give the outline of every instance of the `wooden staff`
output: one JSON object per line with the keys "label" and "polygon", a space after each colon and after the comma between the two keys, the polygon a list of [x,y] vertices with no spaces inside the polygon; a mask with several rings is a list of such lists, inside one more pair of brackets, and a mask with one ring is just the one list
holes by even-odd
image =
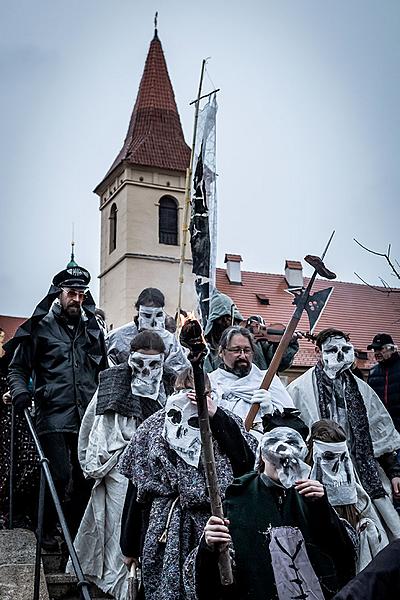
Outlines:
{"label": "wooden staff", "polygon": [[[202,447],[202,462],[205,473],[212,515],[224,519],[222,504],[216,469],[209,418],[203,365],[207,349],[199,322],[194,319],[188,319],[184,324],[181,331],[181,343],[190,349],[188,358],[192,365],[195,391],[198,408],[199,424]],[[221,582],[224,586],[233,584],[233,576],[229,548],[225,547],[220,550],[218,561]]]}
{"label": "wooden staff", "polygon": [[[335,232],[333,231],[322,255],[321,258],[312,256],[305,257],[306,261],[314,265],[314,272],[309,282],[307,287],[302,294],[295,299],[296,307],[283,335],[266,373],[260,386],[261,389],[268,390],[273,378],[277,372],[283,356],[295,332],[309,298],[311,290],[317,275],[319,274],[329,279],[336,278],[335,274],[327,270],[322,261],[325,256]],[[251,406],[245,420],[245,427],[248,432],[252,428],[254,420],[260,408],[260,403],[256,403]]]}

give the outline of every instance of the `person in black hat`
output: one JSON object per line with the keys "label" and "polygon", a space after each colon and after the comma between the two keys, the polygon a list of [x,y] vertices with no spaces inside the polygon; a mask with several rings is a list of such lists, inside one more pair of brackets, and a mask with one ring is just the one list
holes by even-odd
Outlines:
{"label": "person in black hat", "polygon": [[392,336],[386,333],[378,333],[373,339],[372,343],[368,346],[368,350],[373,350],[377,364],[371,370],[368,377],[368,383],[378,395],[384,404],[391,416],[397,430],[400,431],[400,356],[397,347],[394,343]]}
{"label": "person in black hat", "polygon": [[[80,423],[86,408],[97,389],[99,371],[107,367],[104,336],[95,317],[95,303],[88,289],[90,275],[87,270],[77,265],[71,256],[71,263],[54,277],[47,296],[37,306],[31,318],[21,325],[14,337],[4,348],[13,354],[9,368],[8,380],[14,406],[18,411],[31,406],[32,398],[35,405],[35,425],[43,450],[49,461],[56,488],[65,509],[66,516],[72,535],[76,532],[90,493],[90,486],[85,482],[77,457],[77,442]],[[55,536],[57,520],[52,500],[46,497],[44,532],[44,546],[54,548],[57,543]],[[29,383],[32,378],[34,392],[30,391]]]}

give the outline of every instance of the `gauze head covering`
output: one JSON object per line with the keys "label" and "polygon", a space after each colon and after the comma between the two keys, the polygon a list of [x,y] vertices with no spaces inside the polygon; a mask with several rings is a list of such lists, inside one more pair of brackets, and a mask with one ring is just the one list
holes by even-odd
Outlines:
{"label": "gauze head covering", "polygon": [[167,400],[165,408],[166,414],[163,435],[171,448],[188,464],[198,468],[201,451],[201,443],[197,405],[188,399],[187,392],[193,390],[182,390],[171,395]]}
{"label": "gauze head covering", "polygon": [[306,445],[300,434],[295,430],[288,427],[278,427],[266,433],[261,438],[259,447],[262,457],[274,466],[281,483],[285,488],[289,488],[293,486],[296,481],[308,478],[311,468],[302,460],[306,457],[307,449]]}
{"label": "gauze head covering", "polygon": [[161,330],[165,328],[165,313],[162,307],[149,307],[140,305],[138,312],[138,327],[139,331],[146,329]]}
{"label": "gauze head covering", "polygon": [[157,399],[159,394],[163,370],[164,354],[149,355],[138,352],[131,352],[128,358],[128,364],[132,371],[131,387],[132,393],[137,396],[141,396],[153,399]]}
{"label": "gauze head covering", "polygon": [[311,478],[318,480],[325,486],[328,499],[332,506],[339,506],[357,503],[357,496],[355,478],[353,466],[346,442],[324,442],[317,440],[313,440],[313,466],[311,474]]}
{"label": "gauze head covering", "polygon": [[354,349],[353,345],[343,337],[333,336],[324,341],[321,348],[323,369],[330,379],[333,379],[345,370],[350,368],[354,361],[355,360]]}

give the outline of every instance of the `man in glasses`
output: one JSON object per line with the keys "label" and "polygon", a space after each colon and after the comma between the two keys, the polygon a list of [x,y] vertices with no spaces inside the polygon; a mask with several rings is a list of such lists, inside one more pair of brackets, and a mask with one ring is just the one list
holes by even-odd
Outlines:
{"label": "man in glasses", "polygon": [[254,421],[252,432],[257,437],[261,437],[263,432],[262,417],[267,414],[272,414],[276,411],[283,412],[283,408],[294,408],[293,401],[277,376],[274,376],[269,391],[260,388],[265,372],[259,369],[253,362],[255,348],[253,336],[248,329],[238,326],[233,326],[226,329],[222,334],[219,347],[219,354],[222,361],[219,367],[209,374],[210,380],[218,398],[218,405],[229,410],[245,420],[252,404],[259,403],[260,409]]}
{"label": "man in glasses", "polygon": [[[31,318],[19,328],[9,348],[12,353],[8,379],[15,410],[22,410],[31,406],[33,399],[35,406],[35,427],[45,454],[49,460],[57,491],[63,504],[72,535],[76,531],[87,502],[90,491],[80,468],[77,455],[77,441],[81,419],[97,387],[99,371],[106,367],[106,358],[104,337],[95,316],[95,303],[88,289],[90,278],[89,272],[72,261],[54,277],[47,296],[37,306]],[[46,497],[44,543],[47,548],[55,548],[58,542],[55,538],[57,521],[52,499]]]}

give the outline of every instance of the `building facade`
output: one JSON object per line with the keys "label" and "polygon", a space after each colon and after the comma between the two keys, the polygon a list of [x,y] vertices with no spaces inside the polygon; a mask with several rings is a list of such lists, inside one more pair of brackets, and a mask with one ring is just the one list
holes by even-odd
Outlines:
{"label": "building facade", "polygon": [[[123,146],[107,174],[94,190],[100,199],[101,224],[100,305],[105,312],[109,326],[115,328],[131,320],[134,313],[133,306],[141,290],[146,287],[159,287],[166,296],[166,311],[173,316],[177,308],[180,249],[183,223],[186,171],[189,166],[190,150],[185,141],[178,111],[161,44],[156,31],[151,42],[138,93]],[[185,264],[182,308],[192,310],[195,304],[189,238]]]}

